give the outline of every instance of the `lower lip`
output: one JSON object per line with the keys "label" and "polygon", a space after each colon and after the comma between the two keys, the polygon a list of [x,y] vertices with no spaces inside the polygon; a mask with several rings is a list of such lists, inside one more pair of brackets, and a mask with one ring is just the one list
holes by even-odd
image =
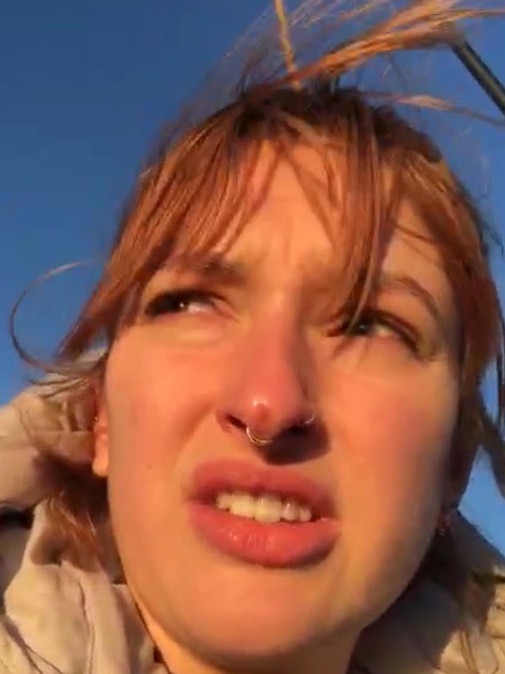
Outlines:
{"label": "lower lip", "polygon": [[274,524],[262,524],[252,519],[235,515],[212,506],[192,501],[190,505],[190,516],[194,527],[208,544],[226,554],[243,561],[268,567],[290,567],[304,565],[318,561],[329,554],[337,540],[336,520],[322,519],[306,523],[291,523],[281,522]]}

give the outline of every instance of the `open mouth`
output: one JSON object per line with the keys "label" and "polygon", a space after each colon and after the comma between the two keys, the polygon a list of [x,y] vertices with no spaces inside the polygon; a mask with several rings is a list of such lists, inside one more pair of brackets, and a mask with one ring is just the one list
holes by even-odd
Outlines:
{"label": "open mouth", "polygon": [[331,499],[319,485],[300,475],[282,468],[260,468],[236,461],[215,461],[198,467],[194,474],[190,487],[188,504],[192,525],[200,537],[214,549],[242,561],[268,567],[293,567],[320,560],[330,553],[337,541],[339,526],[333,514]]}

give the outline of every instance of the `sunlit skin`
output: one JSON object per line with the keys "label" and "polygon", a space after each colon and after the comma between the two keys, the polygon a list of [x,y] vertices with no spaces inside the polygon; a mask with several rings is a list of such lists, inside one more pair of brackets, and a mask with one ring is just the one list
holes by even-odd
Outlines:
{"label": "sunlit skin", "polygon": [[[457,343],[458,319],[454,299],[434,246],[395,232],[383,260],[384,289],[376,297],[374,306],[389,317],[357,326],[350,336],[343,338],[336,273],[340,260],[289,165],[281,161],[262,204],[223,260],[234,272],[203,274],[194,260],[169,264],[155,275],[143,294],[137,322],[123,332],[112,348],[106,372],[94,468],[97,474],[108,477],[113,525],[128,582],[145,621],[162,654],[176,674],[202,674],[214,671],[240,671],[244,665],[278,673],[340,674],[346,671],[358,634],[390,606],[412,578],[430,542],[442,504],[451,486],[447,466],[458,403]],[[328,555],[305,568],[275,569],[247,564],[208,546],[189,524],[185,494],[194,469],[209,459],[234,458],[258,466],[279,460],[278,451],[285,467],[313,479],[331,493],[340,537]],[[276,445],[276,456],[250,445],[243,430],[248,425],[267,438],[281,432],[311,409],[317,410],[317,420],[301,441],[294,436]],[[416,233],[427,233],[407,201],[400,211],[401,224]],[[154,298],[181,288],[197,288],[200,293],[168,301]],[[263,170],[260,162],[249,186],[254,191]],[[308,151],[304,163],[312,162],[315,174],[323,169]]]}

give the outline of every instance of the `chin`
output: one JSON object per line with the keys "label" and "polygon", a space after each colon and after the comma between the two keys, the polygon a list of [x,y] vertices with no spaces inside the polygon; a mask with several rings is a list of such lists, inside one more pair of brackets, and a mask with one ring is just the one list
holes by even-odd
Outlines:
{"label": "chin", "polygon": [[[348,587],[354,586],[340,555],[336,553],[311,566],[295,568],[268,568],[239,561],[201,546],[184,546],[161,551],[153,557],[154,563],[149,574],[143,571],[133,584],[140,591],[135,594],[151,619],[147,622],[157,626],[156,632],[167,635],[213,662],[235,663],[235,669],[240,669],[239,664],[286,661],[297,654],[310,652],[313,647],[332,636],[357,634],[365,626],[364,605],[356,602]],[[170,560],[170,564],[158,565],[158,559]]]}
{"label": "chin", "polygon": [[[191,588],[185,588],[184,600],[172,604],[172,627],[177,623],[178,638],[213,661],[230,663],[238,669],[240,662],[250,664],[288,659],[297,653],[306,651],[329,635],[343,631],[348,626],[343,614],[335,616],[335,610],[328,612],[327,592],[323,591],[316,579],[308,577],[307,571],[287,571],[240,567],[233,564],[226,571],[207,568],[206,580],[193,574]],[[173,592],[169,595],[175,599]]]}

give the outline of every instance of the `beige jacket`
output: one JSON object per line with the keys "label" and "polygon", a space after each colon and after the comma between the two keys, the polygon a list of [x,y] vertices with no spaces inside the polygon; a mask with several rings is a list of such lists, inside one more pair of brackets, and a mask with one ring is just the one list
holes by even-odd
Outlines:
{"label": "beige jacket", "polygon": [[[0,527],[0,674],[161,674],[167,670],[154,662],[153,646],[140,621],[126,586],[115,578],[111,569],[94,573],[84,572],[67,562],[54,563],[50,545],[38,546],[45,523],[45,502],[48,486],[40,465],[39,454],[26,431],[26,423],[38,429],[37,436],[55,452],[79,461],[89,461],[89,414],[84,407],[70,410],[56,406],[52,412],[42,403],[38,389],[30,388],[0,410],[0,511],[34,508],[34,522],[29,529],[8,519]],[[465,674],[469,671],[465,665],[458,636],[453,632],[456,619],[456,607],[448,595],[433,583],[425,582],[396,605],[362,640],[357,651],[357,671],[369,674]],[[489,614],[486,636],[475,631],[472,646],[481,674],[505,674],[505,586],[499,583]],[[505,567],[502,557],[462,517],[456,527],[457,541],[478,573],[492,573],[505,578]]]}

